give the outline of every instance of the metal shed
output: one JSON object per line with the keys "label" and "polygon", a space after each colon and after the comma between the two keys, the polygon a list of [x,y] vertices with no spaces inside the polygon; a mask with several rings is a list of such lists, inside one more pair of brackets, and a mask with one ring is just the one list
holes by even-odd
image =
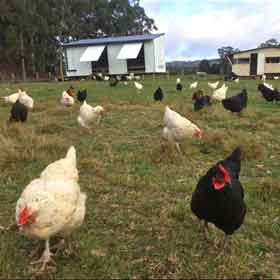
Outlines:
{"label": "metal shed", "polygon": [[251,76],[260,76],[264,74],[272,77],[275,75],[280,75],[280,47],[274,47],[266,47],[258,48],[247,50],[236,52],[233,55],[233,72],[240,76],[248,77]]}
{"label": "metal shed", "polygon": [[84,39],[63,44],[65,59],[65,72],[67,77],[75,77],[88,76],[94,73],[100,73],[114,75],[124,75],[132,72],[135,73],[162,73],[166,72],[165,53],[165,34],[161,33],[162,34],[149,34],[129,36],[113,37],[104,37],[92,39]]}

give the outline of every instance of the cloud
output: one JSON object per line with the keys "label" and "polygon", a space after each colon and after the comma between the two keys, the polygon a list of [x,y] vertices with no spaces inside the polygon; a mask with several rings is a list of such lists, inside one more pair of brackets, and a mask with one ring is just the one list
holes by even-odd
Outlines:
{"label": "cloud", "polygon": [[155,22],[160,32],[166,32],[166,54],[168,60],[179,59],[191,59],[211,57],[217,57],[217,49],[222,46],[230,45],[240,49],[244,49],[257,47],[260,43],[274,37],[279,39],[280,21],[280,16],[278,11],[280,10],[280,1],[266,0],[197,0],[195,6],[193,1],[185,0],[187,1],[143,0],[140,4],[144,6],[147,14],[155,19]]}

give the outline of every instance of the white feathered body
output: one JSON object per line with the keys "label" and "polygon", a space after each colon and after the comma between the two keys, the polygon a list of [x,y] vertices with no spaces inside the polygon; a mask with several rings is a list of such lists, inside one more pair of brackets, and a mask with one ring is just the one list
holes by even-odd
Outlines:
{"label": "white feathered body", "polygon": [[224,100],[226,97],[226,93],[228,89],[228,85],[227,87],[224,83],[221,87],[215,90],[212,96],[213,99],[220,101]]}
{"label": "white feathered body", "polygon": [[191,84],[190,87],[192,89],[193,89],[197,88],[198,84],[198,82],[195,82]]}
{"label": "white feathered body", "polygon": [[28,109],[33,109],[34,105],[34,100],[25,92],[23,91],[19,93],[19,99],[20,103],[24,104]]}
{"label": "white feathered body", "polygon": [[219,83],[219,81],[218,81],[214,83],[212,83],[208,82],[208,86],[212,89],[216,89],[218,87]]}
{"label": "white feathered body", "polygon": [[34,222],[21,228],[23,233],[23,234],[30,237],[42,239],[47,239],[56,234],[65,235],[70,234],[73,230],[81,225],[84,219],[86,209],[85,205],[86,199],[86,195],[80,191],[80,188],[78,182],[78,171],[76,167],[76,152],[73,146],[69,148],[69,149],[65,158],[59,160],[52,163],[45,168],[41,174],[40,177],[32,181],[24,190],[16,204],[16,220],[18,221],[19,216],[25,207],[28,207],[32,212],[36,213]]}
{"label": "white feathered body", "polygon": [[61,104],[65,105],[66,106],[72,106],[75,102],[74,98],[71,96],[65,91],[62,92]]}
{"label": "white feathered body", "polygon": [[270,84],[264,82],[264,84],[263,82],[264,86],[272,90],[274,90],[274,87]]}
{"label": "white feathered body", "polygon": [[143,89],[143,85],[137,82],[134,82],[134,84],[137,90],[139,90],[139,91]]}
{"label": "white feathered body", "polygon": [[197,126],[186,118],[182,116],[178,113],[172,110],[167,106],[166,105],[165,112],[163,122],[164,123],[163,134],[163,138],[164,138],[169,141],[173,141],[178,142],[186,138],[190,138],[194,136],[195,135],[199,137],[203,136],[202,135],[202,131]]}
{"label": "white feathered body", "polygon": [[88,128],[90,128],[90,125],[93,123],[99,123],[102,116],[102,113],[105,111],[103,107],[98,105],[98,106],[93,107],[90,105],[85,101],[83,101],[85,102],[81,105],[79,115],[77,119],[78,123],[82,126]]}
{"label": "white feathered body", "polygon": [[5,103],[9,103],[13,104],[17,101],[19,97],[19,93],[14,93],[8,96],[4,96],[4,98],[3,96]]}

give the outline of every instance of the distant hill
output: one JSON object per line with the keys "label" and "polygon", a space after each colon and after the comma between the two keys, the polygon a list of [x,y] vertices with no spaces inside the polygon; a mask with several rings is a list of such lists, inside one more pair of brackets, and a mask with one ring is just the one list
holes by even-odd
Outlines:
{"label": "distant hill", "polygon": [[[168,71],[181,71],[183,70],[187,72],[193,72],[198,70],[201,60],[195,60],[193,61],[175,61],[167,62],[166,65]],[[206,59],[209,61],[210,65],[217,64],[221,63],[219,58],[216,59]]]}

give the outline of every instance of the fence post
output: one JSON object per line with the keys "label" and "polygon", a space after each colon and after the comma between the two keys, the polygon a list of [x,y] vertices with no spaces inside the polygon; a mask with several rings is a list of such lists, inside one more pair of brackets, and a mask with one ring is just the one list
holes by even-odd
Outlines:
{"label": "fence post", "polygon": [[37,71],[35,74],[35,78],[38,82],[39,78],[39,73]]}
{"label": "fence post", "polygon": [[48,78],[50,81],[52,77],[51,72],[48,72]]}
{"label": "fence post", "polygon": [[11,79],[13,83],[15,80],[15,74],[13,73],[11,73]]}
{"label": "fence post", "polygon": [[153,73],[153,81],[155,81],[156,80],[155,75],[155,73]]}

